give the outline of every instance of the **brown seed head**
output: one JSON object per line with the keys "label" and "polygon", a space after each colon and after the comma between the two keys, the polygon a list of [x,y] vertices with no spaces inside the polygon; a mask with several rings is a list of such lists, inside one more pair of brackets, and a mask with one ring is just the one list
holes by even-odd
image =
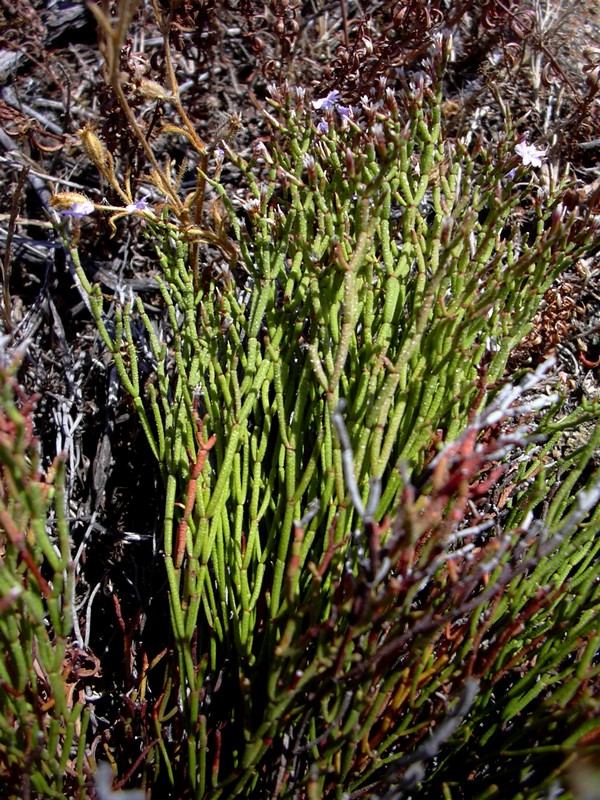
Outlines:
{"label": "brown seed head", "polygon": [[171,94],[160,84],[152,80],[143,78],[140,83],[139,90],[142,95],[149,99],[154,100],[158,99],[167,101],[171,99]]}
{"label": "brown seed head", "polygon": [[87,156],[101,173],[106,174],[108,167],[108,162],[106,150],[104,146],[90,125],[86,125],[85,127],[78,131],[82,146]]}
{"label": "brown seed head", "polygon": [[85,206],[91,202],[85,195],[74,192],[62,192],[51,195],[50,204],[56,211],[64,211],[72,209],[75,204],[80,204]]}

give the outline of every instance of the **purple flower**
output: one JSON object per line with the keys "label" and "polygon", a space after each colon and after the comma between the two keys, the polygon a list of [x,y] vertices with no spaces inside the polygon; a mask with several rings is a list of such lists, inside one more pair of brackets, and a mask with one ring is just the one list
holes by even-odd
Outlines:
{"label": "purple flower", "polygon": [[337,106],[337,101],[340,96],[340,92],[337,90],[332,90],[326,97],[312,101],[312,105],[315,110],[325,111],[326,112],[334,110]]}
{"label": "purple flower", "polygon": [[[327,114],[334,112],[338,113],[341,119],[342,127],[346,126],[346,121],[352,116],[353,110],[351,106],[345,106],[338,102],[341,93],[337,90],[332,90],[326,97],[311,101],[312,105],[315,110]],[[325,134],[329,131],[329,122],[325,119],[321,118],[316,127],[318,133]]]}
{"label": "purple flower", "polygon": [[540,167],[542,164],[542,158],[546,156],[546,151],[539,149],[533,145],[528,144],[526,140],[523,140],[516,145],[514,149],[517,154],[521,159],[524,166],[531,165],[535,167]]}
{"label": "purple flower", "polygon": [[82,194],[71,192],[65,192],[53,195],[50,202],[52,207],[63,217],[70,217],[78,220],[93,213],[95,209],[94,204]]}
{"label": "purple flower", "polygon": [[125,207],[125,211],[128,213],[143,212],[148,211],[149,207],[147,201],[142,199],[136,202],[130,204]]}
{"label": "purple flower", "polygon": [[425,88],[431,86],[432,80],[430,76],[427,72],[419,70],[414,73],[409,83],[410,89],[416,94],[422,94]]}
{"label": "purple flower", "polygon": [[79,219],[92,214],[94,210],[94,206],[92,202],[88,200],[73,202],[71,206],[60,210],[61,215]]}
{"label": "purple flower", "polygon": [[59,192],[51,196],[50,201],[51,207],[62,216],[66,217],[70,217],[78,220],[93,213],[95,209],[95,205],[83,194],[76,192]]}

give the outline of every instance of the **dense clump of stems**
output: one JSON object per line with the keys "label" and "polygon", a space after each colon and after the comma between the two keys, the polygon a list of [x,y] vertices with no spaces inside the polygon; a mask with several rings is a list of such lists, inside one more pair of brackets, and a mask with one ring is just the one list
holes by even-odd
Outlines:
{"label": "dense clump of stems", "polygon": [[[161,337],[139,298],[115,306],[115,326],[107,325],[100,292],[89,285],[74,250],[72,254],[98,325],[162,470],[166,491],[163,549],[177,661],[165,687],[164,716],[183,708],[186,734],[180,763],[161,748],[170,780],[182,769],[197,797],[236,797],[266,791],[292,797],[303,784],[308,796],[356,796],[425,779],[426,767],[467,716],[483,725],[495,685],[527,664],[533,643],[547,642],[547,655],[507,692],[498,721],[485,725],[489,742],[539,696],[549,669],[569,659],[587,633],[566,622],[572,612],[591,632],[593,543],[580,524],[594,505],[595,488],[579,495],[578,511],[558,492],[541,518],[536,511],[554,480],[570,486],[580,478],[598,437],[560,473],[544,466],[547,452],[520,422],[558,399],[516,401],[528,387],[497,394],[509,355],[527,331],[546,289],[588,246],[589,229],[560,205],[565,187],[546,174],[544,186],[515,158],[511,126],[493,154],[474,144],[444,140],[440,83],[446,52],[441,41],[425,82],[376,90],[351,112],[333,107],[318,116],[302,91],[283,90],[269,101],[272,138],[247,161],[226,144],[202,179],[212,190],[212,233],[189,231],[175,210],[146,220],[162,274],[157,278],[168,324]],[[476,508],[516,447],[524,451],[520,479],[507,489],[505,522],[484,521]],[[224,158],[248,188],[242,205],[220,183]],[[573,581],[587,583],[580,603],[566,601]],[[216,243],[224,260],[217,272],[207,266]],[[555,639],[557,608],[561,626],[577,634]],[[141,379],[141,353],[152,378]],[[457,713],[446,702],[460,694]],[[521,642],[516,631],[536,631]]]}
{"label": "dense clump of stems", "polygon": [[[589,207],[577,207],[557,169],[535,169],[514,154],[518,139],[508,116],[493,153],[480,139],[450,140],[445,134],[442,87],[450,45],[439,36],[419,77],[400,74],[394,87],[380,80],[355,106],[343,106],[337,92],[312,101],[304,89],[274,88],[264,112],[265,141],[243,156],[225,136],[213,153],[195,134],[181,104],[166,42],[169,88],[162,96],[182,119],[166,131],[184,136],[197,157],[194,190],[181,199],[170,163],[164,170],[137,123],[116,67],[123,31],[98,9],[109,81],[152,166],[146,178],[164,200],[160,208],[137,207],[155,253],[160,312],[132,294],[108,298],[87,279],[76,243],[61,229],[91,313],[159,466],[166,494],[160,551],[168,593],[170,621],[161,690],[145,687],[144,710],[151,706],[152,741],[135,764],[165,796],[321,798],[490,797],[509,786],[511,797],[533,797],[550,786],[566,760],[595,735],[600,561],[600,475],[594,457],[600,444],[599,403],[587,402],[567,417],[563,412],[551,361],[505,383],[507,360],[529,329],[547,288],[589,250],[594,228]],[[12,650],[33,639],[50,679],[62,670],[43,723],[61,768],[73,758],[81,776],[85,713],[65,699],[64,659],[71,631],[68,543],[57,480],[55,505],[29,499],[40,483],[15,484],[14,450],[2,452],[10,520],[22,505],[36,530],[34,545],[4,523],[10,542],[10,582],[28,574],[28,593],[33,611],[1,631]],[[25,687],[40,687],[39,670],[21,660],[14,674],[0,661],[13,720],[26,718]],[[127,206],[133,202],[129,185],[118,186],[117,166],[89,128],[81,136],[87,153]],[[586,423],[588,439],[558,462],[552,455],[564,430]],[[55,508],[56,531],[48,535],[50,507]],[[545,756],[561,754],[556,774]]]}
{"label": "dense clump of stems", "polygon": [[64,463],[57,461],[46,476],[40,472],[38,447],[32,431],[32,402],[23,396],[13,376],[14,367],[0,369],[0,596],[0,783],[24,796],[63,798],[65,790],[81,790],[85,783],[84,770],[86,731],[90,716],[80,695],[81,685],[78,671],[86,661],[85,654],[72,639],[74,580],[63,490]]}

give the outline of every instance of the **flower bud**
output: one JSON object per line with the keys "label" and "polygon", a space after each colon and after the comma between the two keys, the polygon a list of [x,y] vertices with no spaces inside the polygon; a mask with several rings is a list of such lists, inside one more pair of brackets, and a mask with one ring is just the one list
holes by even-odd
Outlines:
{"label": "flower bud", "polygon": [[347,172],[350,177],[356,177],[356,168],[354,155],[351,149],[347,147],[345,150],[345,161]]}
{"label": "flower bud", "polygon": [[274,161],[263,141],[258,141],[255,145],[253,151],[254,158],[257,159],[261,158],[268,164],[272,166],[274,163]]}
{"label": "flower bud", "polygon": [[597,91],[600,87],[600,63],[599,63],[588,69],[584,69],[584,72],[586,72],[586,84],[588,88],[592,91]]}
{"label": "flower bud", "polygon": [[564,218],[565,212],[565,208],[562,203],[559,203],[554,209],[551,216],[551,232],[556,233],[559,231]]}
{"label": "flower bud", "polygon": [[394,119],[398,118],[399,109],[397,101],[395,95],[394,90],[388,87],[385,91],[385,96],[384,100],[386,108],[391,112]]}
{"label": "flower bud", "polygon": [[309,155],[305,155],[303,159],[303,164],[307,171],[308,180],[311,185],[315,185],[317,178],[317,174],[315,164],[315,160],[313,156]]}
{"label": "flower bud", "polygon": [[446,216],[443,221],[440,238],[441,243],[443,247],[448,247],[452,239],[453,232],[454,226],[454,219],[450,216]]}

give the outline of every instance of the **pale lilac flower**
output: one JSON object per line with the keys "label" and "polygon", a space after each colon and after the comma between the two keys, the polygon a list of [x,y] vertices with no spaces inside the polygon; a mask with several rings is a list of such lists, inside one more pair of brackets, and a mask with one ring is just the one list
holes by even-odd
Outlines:
{"label": "pale lilac flower", "polygon": [[534,145],[529,145],[525,139],[516,145],[514,149],[517,154],[521,159],[524,166],[531,165],[535,167],[540,167],[542,164],[542,158],[546,156],[546,151],[539,149]]}
{"label": "pale lilac flower", "polygon": [[312,105],[315,110],[325,111],[325,112],[334,110],[337,106],[337,101],[340,96],[340,92],[337,90],[332,90],[326,97],[312,101]]}
{"label": "pale lilac flower", "polygon": [[364,113],[369,114],[374,114],[383,108],[383,100],[382,98],[375,100],[373,96],[370,97],[364,94],[361,98],[361,102],[362,108]]}
{"label": "pale lilac flower", "polygon": [[434,49],[436,49],[440,52],[444,52],[444,50],[449,53],[451,52],[453,44],[453,34],[448,30],[444,30],[435,33],[433,37],[433,43]]}
{"label": "pale lilac flower", "polygon": [[336,105],[335,107],[340,117],[347,119],[352,116],[353,111],[351,106]]}
{"label": "pale lilac flower", "polygon": [[79,201],[74,201],[69,207],[61,209],[59,213],[63,216],[66,216],[78,219],[91,215],[94,211],[94,204],[86,199]]}
{"label": "pale lilac flower", "polygon": [[318,133],[325,134],[327,134],[329,130],[329,123],[324,119],[317,124],[316,128]]}
{"label": "pale lilac flower", "polygon": [[136,202],[129,204],[125,207],[125,211],[129,214],[139,212],[145,212],[149,210],[149,206],[147,201],[142,199]]}
{"label": "pale lilac flower", "polygon": [[423,93],[424,89],[432,85],[432,80],[430,75],[424,71],[420,70],[413,73],[409,82],[409,86],[413,93],[418,94]]}

